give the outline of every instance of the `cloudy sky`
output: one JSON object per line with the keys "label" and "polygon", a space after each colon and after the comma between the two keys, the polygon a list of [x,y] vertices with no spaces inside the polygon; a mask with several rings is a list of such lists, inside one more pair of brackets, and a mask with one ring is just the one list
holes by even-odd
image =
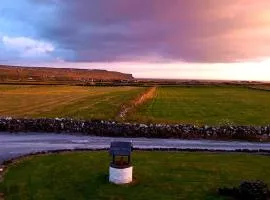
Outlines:
{"label": "cloudy sky", "polygon": [[0,9],[0,63],[5,64],[35,65],[61,67],[94,68],[100,68],[131,73],[136,77],[169,78],[229,79],[246,80],[270,80],[270,0],[264,0],[117,0],[1,0]]}

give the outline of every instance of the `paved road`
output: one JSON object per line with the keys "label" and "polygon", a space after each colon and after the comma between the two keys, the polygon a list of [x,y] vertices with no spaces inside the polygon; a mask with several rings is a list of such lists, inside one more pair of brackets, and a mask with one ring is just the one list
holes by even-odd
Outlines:
{"label": "paved road", "polygon": [[262,149],[265,150],[270,150],[270,143],[261,143],[239,142],[235,141],[231,142],[225,141],[196,140],[188,140],[166,139],[157,139],[135,138],[119,138],[101,137],[85,136],[81,136],[58,134],[42,134],[34,133],[22,134],[14,135],[6,133],[0,133],[0,164],[5,160],[17,157],[21,155],[42,151],[51,150],[71,149],[82,148],[109,148],[110,142],[115,140],[122,141],[132,141],[135,148],[140,148],[144,149],[151,148],[168,148],[191,149],[227,150],[245,149],[254,150]]}

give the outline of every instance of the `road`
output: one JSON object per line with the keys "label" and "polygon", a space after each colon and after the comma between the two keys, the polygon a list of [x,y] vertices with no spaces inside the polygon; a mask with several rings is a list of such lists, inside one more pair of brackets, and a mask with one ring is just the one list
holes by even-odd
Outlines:
{"label": "road", "polygon": [[105,137],[83,136],[63,134],[40,134],[36,133],[18,134],[0,133],[0,164],[5,160],[18,157],[19,156],[42,151],[55,150],[71,149],[75,149],[108,148],[111,141],[132,141],[134,147],[143,149],[162,148],[193,149],[223,150],[228,151],[240,149],[257,150],[261,149],[266,150],[270,150],[270,143],[260,143],[232,141],[222,141],[200,140],[189,140],[167,139],[159,139],[137,138],[117,138]]}

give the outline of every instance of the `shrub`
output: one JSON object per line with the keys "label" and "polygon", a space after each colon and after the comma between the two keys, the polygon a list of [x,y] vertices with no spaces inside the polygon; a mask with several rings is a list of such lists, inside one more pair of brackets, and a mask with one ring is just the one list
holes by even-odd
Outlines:
{"label": "shrub", "polygon": [[269,193],[267,185],[264,182],[260,181],[248,182],[250,181],[245,181],[241,183],[239,187],[239,194],[241,198],[241,199],[250,200],[267,200],[268,194]]}
{"label": "shrub", "polygon": [[237,187],[229,188],[225,187],[223,188],[219,188],[218,191],[219,195],[224,196],[228,196],[233,197],[239,200],[265,200],[269,199],[269,191],[267,186],[268,185],[263,182],[259,180],[255,181],[243,181],[240,185],[240,186],[236,188]]}

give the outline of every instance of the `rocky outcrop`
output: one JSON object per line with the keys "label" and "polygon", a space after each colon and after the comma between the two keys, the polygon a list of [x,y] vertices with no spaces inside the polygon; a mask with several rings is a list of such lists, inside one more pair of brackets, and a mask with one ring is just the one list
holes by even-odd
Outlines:
{"label": "rocky outcrop", "polygon": [[101,136],[120,137],[135,137],[158,138],[196,139],[216,139],[239,140],[262,141],[270,141],[270,125],[264,126],[206,126],[201,126],[178,124],[173,125],[159,124],[149,124],[127,123],[121,123],[112,121],[94,120],[78,120],[58,118],[52,119],[24,119],[2,118],[0,121],[0,131],[13,133],[20,132],[45,132],[80,134]]}

